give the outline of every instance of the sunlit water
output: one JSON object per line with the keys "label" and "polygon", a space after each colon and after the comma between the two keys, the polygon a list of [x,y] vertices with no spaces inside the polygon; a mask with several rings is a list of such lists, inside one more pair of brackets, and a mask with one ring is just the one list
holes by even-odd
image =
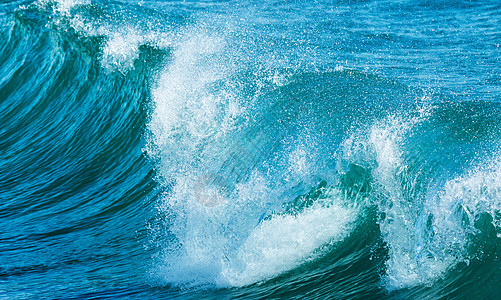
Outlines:
{"label": "sunlit water", "polygon": [[316,1],[162,2],[149,1],[40,0],[36,1],[3,1],[0,8],[0,298],[17,299],[58,298],[251,298],[350,299],[497,298],[501,284],[501,47],[501,5],[495,1]]}

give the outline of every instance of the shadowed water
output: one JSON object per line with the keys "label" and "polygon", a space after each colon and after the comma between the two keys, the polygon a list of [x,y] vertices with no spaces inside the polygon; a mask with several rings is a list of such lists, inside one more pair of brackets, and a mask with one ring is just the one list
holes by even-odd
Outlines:
{"label": "shadowed water", "polygon": [[374,1],[304,2],[300,1],[178,2],[141,1],[41,0],[37,1],[5,1],[0,8],[0,296],[15,299],[41,298],[267,298],[398,299],[496,297],[500,283],[501,187],[500,25],[501,7],[496,1],[397,1],[393,3]]}

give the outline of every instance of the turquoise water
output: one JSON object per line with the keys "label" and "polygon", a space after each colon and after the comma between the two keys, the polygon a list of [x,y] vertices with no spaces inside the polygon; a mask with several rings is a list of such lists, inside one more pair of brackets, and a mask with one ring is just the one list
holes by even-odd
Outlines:
{"label": "turquoise water", "polygon": [[200,299],[263,298],[310,299],[412,299],[461,298],[496,299],[501,285],[501,5],[496,1],[205,1],[145,1],[33,0],[1,2],[0,11],[0,298],[11,299],[156,299],[185,298]]}

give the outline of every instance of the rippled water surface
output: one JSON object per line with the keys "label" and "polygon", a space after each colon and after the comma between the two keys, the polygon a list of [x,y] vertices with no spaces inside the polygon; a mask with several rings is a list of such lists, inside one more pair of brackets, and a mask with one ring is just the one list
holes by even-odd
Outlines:
{"label": "rippled water surface", "polygon": [[17,299],[131,298],[136,299],[189,298],[382,299],[465,298],[494,299],[498,296],[501,278],[501,4],[496,1],[236,1],[190,1],[10,0],[0,3],[0,298]]}

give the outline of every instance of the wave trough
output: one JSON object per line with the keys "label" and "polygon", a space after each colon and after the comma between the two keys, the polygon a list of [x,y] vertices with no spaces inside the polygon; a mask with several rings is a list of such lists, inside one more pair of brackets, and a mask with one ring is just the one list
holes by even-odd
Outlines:
{"label": "wave trough", "polygon": [[[461,0],[440,8],[427,2],[390,4],[379,1],[330,3],[260,2],[239,1],[236,5],[216,2],[193,3],[145,1],[38,0],[0,3],[0,199],[0,248],[0,290],[5,297],[22,298],[164,297],[209,298],[388,298],[493,297],[501,277],[499,257],[501,241],[500,162],[501,125],[499,99],[497,25],[489,20],[499,18],[500,5],[491,1],[481,1],[476,8]],[[410,21],[415,14],[424,20]]]}

